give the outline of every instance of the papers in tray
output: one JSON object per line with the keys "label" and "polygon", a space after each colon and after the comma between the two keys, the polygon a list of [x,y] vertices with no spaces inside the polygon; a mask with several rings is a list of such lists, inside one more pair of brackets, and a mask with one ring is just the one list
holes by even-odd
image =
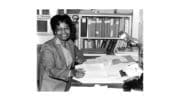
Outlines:
{"label": "papers in tray", "polygon": [[[122,83],[126,80],[131,79],[135,77],[140,76],[142,73],[141,67],[140,69],[139,66],[132,57],[127,55],[128,56],[105,56],[99,57],[95,59],[90,59],[84,63],[80,65],[78,65],[74,68],[83,68],[86,72],[85,71],[85,76],[82,78],[76,79],[78,78],[73,78],[83,83]],[[125,74],[126,75],[122,75],[121,72],[124,72]]]}

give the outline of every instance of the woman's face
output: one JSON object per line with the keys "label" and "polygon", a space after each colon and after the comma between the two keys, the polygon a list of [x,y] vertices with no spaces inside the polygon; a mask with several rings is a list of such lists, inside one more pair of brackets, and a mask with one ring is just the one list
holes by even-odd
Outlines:
{"label": "woman's face", "polygon": [[56,35],[60,40],[65,41],[70,37],[70,29],[68,25],[67,24],[63,22],[59,22],[59,25],[57,26]]}

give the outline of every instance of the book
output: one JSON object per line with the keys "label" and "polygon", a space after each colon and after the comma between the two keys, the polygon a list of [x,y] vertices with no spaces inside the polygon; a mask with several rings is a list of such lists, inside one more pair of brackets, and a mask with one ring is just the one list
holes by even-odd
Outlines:
{"label": "book", "polygon": [[102,22],[101,23],[101,35],[99,36],[104,37],[105,37],[105,18],[100,18]]}
{"label": "book", "polygon": [[95,29],[95,37],[101,37],[101,24],[102,22],[100,18],[96,18]]}
{"label": "book", "polygon": [[132,36],[130,35],[129,26],[129,18],[125,18],[124,23],[125,24],[124,27],[125,27],[124,30],[127,34],[128,33],[129,36]]}
{"label": "book", "polygon": [[104,48],[107,49],[111,40],[112,39],[107,39],[107,41]]}
{"label": "book", "polygon": [[87,37],[87,18],[83,17],[81,20],[81,37]]}
{"label": "book", "polygon": [[95,37],[95,33],[96,23],[96,18],[95,17],[91,17],[86,20],[88,20],[87,23],[88,23],[87,26],[87,31],[88,35],[87,33],[88,37]]}
{"label": "book", "polygon": [[101,48],[105,48],[107,41],[107,39],[105,39],[102,41]]}
{"label": "book", "polygon": [[117,41],[116,39],[112,39],[109,44],[106,51],[107,51],[107,54],[114,54],[114,49],[116,45]]}
{"label": "book", "polygon": [[83,47],[81,48],[87,48],[87,40],[82,40],[83,42]]}
{"label": "book", "polygon": [[102,41],[103,40],[97,40],[97,47],[95,48],[100,48]]}
{"label": "book", "polygon": [[123,31],[124,33],[125,29],[125,18],[120,18],[119,23],[119,31],[117,32],[119,32]]}
{"label": "book", "polygon": [[110,18],[105,18],[104,22],[105,24],[105,30],[104,31],[105,37],[110,37]]}
{"label": "book", "polygon": [[110,18],[110,29],[109,33],[110,35],[108,36],[113,37],[114,31],[114,18]]}
{"label": "book", "polygon": [[106,50],[107,54],[111,54],[111,48],[113,44],[113,39],[110,39],[110,40],[106,48]]}
{"label": "book", "polygon": [[114,30],[113,37],[118,37],[119,25],[120,21],[119,23],[119,18],[115,18],[114,25]]}

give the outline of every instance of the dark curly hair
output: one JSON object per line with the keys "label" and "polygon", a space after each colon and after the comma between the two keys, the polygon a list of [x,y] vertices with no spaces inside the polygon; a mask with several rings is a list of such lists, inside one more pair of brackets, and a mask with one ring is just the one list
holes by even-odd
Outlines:
{"label": "dark curly hair", "polygon": [[57,27],[58,24],[59,26],[59,22],[63,22],[67,24],[68,25],[70,29],[70,34],[71,32],[70,37],[70,39],[75,40],[76,39],[75,35],[76,37],[75,32],[76,34],[76,29],[74,25],[74,24],[71,19],[68,15],[64,14],[65,15],[56,15],[51,18],[50,22],[51,28],[53,32],[54,35],[56,35],[56,32],[55,34]]}

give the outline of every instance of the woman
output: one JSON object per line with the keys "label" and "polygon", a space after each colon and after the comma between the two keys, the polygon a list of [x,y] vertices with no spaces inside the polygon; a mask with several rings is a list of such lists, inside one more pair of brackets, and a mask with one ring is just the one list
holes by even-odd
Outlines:
{"label": "woman", "polygon": [[71,35],[72,37],[74,31],[74,27],[72,21],[68,15],[54,15],[56,16],[52,17],[50,22],[51,26],[54,36],[54,38],[44,43],[41,48],[40,53],[40,59],[39,63],[40,73],[41,74],[40,79],[41,77],[40,89],[42,91],[64,91],[66,87],[66,85],[70,77],[82,78],[85,74],[85,71],[82,69],[73,69],[75,62],[81,63],[84,61],[83,58],[79,58],[82,57],[82,56],[78,50],[75,46],[72,40],[71,39]]}

